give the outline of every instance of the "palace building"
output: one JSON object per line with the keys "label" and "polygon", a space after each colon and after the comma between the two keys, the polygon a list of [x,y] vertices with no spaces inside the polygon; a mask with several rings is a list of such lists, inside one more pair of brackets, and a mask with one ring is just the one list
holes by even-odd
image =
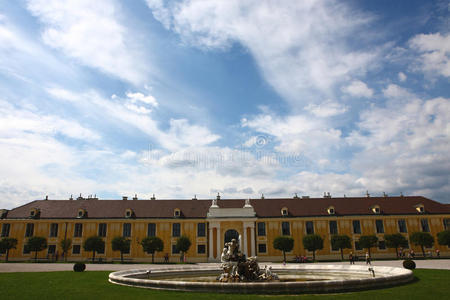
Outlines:
{"label": "palace building", "polygon": [[[256,199],[220,199],[219,195],[214,200],[158,200],[153,197],[149,200],[139,200],[136,196],[131,200],[124,196],[122,200],[101,200],[91,197],[66,200],[37,200],[11,210],[0,210],[1,237],[15,237],[18,241],[17,248],[10,251],[10,260],[26,260],[33,256],[24,246],[30,236],[41,236],[47,238],[48,248],[37,255],[42,259],[53,257],[58,253],[60,260],[62,252],[60,245],[61,240],[71,238],[72,246],[67,255],[69,261],[88,260],[93,254],[83,250],[83,241],[90,236],[101,236],[106,245],[103,253],[95,255],[105,261],[118,260],[121,253],[112,250],[111,241],[116,235],[131,239],[131,250],[124,256],[130,261],[150,261],[152,256],[143,251],[140,241],[147,236],[158,236],[164,241],[164,250],[155,254],[155,261],[163,261],[166,252],[173,262],[178,261],[180,255],[175,247],[176,239],[182,235],[188,236],[192,244],[186,255],[189,262],[215,262],[219,260],[225,242],[240,237],[241,251],[248,256],[258,256],[259,261],[281,261],[283,256],[281,251],[274,249],[273,242],[276,237],[284,235],[294,237],[294,249],[286,255],[291,260],[296,256],[313,256],[303,247],[302,240],[306,234],[319,234],[324,240],[324,248],[316,252],[316,259],[340,259],[340,251],[331,247],[332,234],[346,234],[353,240],[353,249],[344,250],[346,257],[351,250],[356,255],[362,255],[366,252],[357,243],[361,235],[376,235],[379,240],[378,247],[370,249],[374,258],[392,258],[396,256],[395,249],[386,248],[384,234],[401,233],[408,239],[412,232],[429,232],[435,239],[434,247],[425,250],[434,252],[439,249],[442,256],[450,255],[450,248],[438,245],[436,236],[438,232],[450,229],[450,206],[419,196],[345,197],[336,199],[328,194],[321,198],[298,197],[275,199],[262,198]],[[420,253],[420,248],[409,243],[409,247]]]}

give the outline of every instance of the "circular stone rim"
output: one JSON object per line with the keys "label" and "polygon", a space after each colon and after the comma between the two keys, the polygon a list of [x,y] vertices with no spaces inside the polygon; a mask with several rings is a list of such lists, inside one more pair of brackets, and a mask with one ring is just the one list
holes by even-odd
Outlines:
{"label": "circular stone rim", "polygon": [[[375,273],[375,277],[368,277],[357,279],[338,279],[315,281],[283,282],[247,282],[233,283],[211,282],[195,282],[168,280],[131,278],[130,276],[147,275],[148,269],[135,269],[113,272],[109,274],[109,282],[120,285],[144,288],[164,290],[198,292],[272,294],[317,293],[324,293],[352,291],[371,289],[394,286],[404,284],[413,280],[414,276],[412,271],[407,269],[395,267],[372,266],[370,267]],[[294,272],[299,271],[329,273],[337,272],[342,273],[363,274],[366,276],[370,272],[368,266],[354,265],[349,266],[343,265],[288,265],[281,267],[273,267],[272,272]],[[180,275],[187,273],[200,273],[218,272],[218,275],[222,270],[218,267],[196,266],[190,266],[188,267],[177,268],[171,267],[151,270],[151,276]]]}

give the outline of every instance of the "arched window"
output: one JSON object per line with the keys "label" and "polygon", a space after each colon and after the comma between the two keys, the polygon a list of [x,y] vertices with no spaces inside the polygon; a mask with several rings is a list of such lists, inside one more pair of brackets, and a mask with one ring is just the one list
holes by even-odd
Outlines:
{"label": "arched window", "polygon": [[232,239],[236,239],[234,240],[239,241],[239,234],[236,230],[232,229],[225,231],[224,242],[226,243],[231,242]]}

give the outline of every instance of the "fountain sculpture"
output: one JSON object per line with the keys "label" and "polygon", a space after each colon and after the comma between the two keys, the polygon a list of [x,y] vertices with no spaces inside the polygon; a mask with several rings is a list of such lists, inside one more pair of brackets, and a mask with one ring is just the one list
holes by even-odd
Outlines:
{"label": "fountain sculpture", "polygon": [[231,242],[226,243],[221,256],[221,267],[224,272],[217,277],[218,282],[244,282],[267,281],[280,281],[277,275],[271,271],[271,268],[266,265],[264,269],[260,269],[256,257],[251,257],[247,258],[243,253],[239,251],[239,245],[235,239],[232,239]]}

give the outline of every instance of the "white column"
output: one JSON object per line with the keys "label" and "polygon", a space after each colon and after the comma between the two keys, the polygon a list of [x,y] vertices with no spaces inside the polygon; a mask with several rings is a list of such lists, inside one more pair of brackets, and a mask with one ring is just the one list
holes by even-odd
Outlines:
{"label": "white column", "polygon": [[217,255],[218,256],[215,258],[220,260],[221,255],[222,251],[221,244],[221,240],[222,236],[221,238],[220,227],[220,223],[218,223],[217,228]]}
{"label": "white column", "polygon": [[244,224],[243,231],[244,231],[243,234],[243,249],[241,249],[241,251],[243,250],[243,253],[247,256],[248,256],[247,241],[247,228]]}
{"label": "white column", "polygon": [[209,230],[209,259],[210,261],[214,259],[213,252],[213,228],[211,224],[210,223]]}
{"label": "white column", "polygon": [[255,235],[254,237],[255,231],[255,227],[253,226],[249,227],[251,228],[251,256],[255,256],[256,252],[255,254]]}

